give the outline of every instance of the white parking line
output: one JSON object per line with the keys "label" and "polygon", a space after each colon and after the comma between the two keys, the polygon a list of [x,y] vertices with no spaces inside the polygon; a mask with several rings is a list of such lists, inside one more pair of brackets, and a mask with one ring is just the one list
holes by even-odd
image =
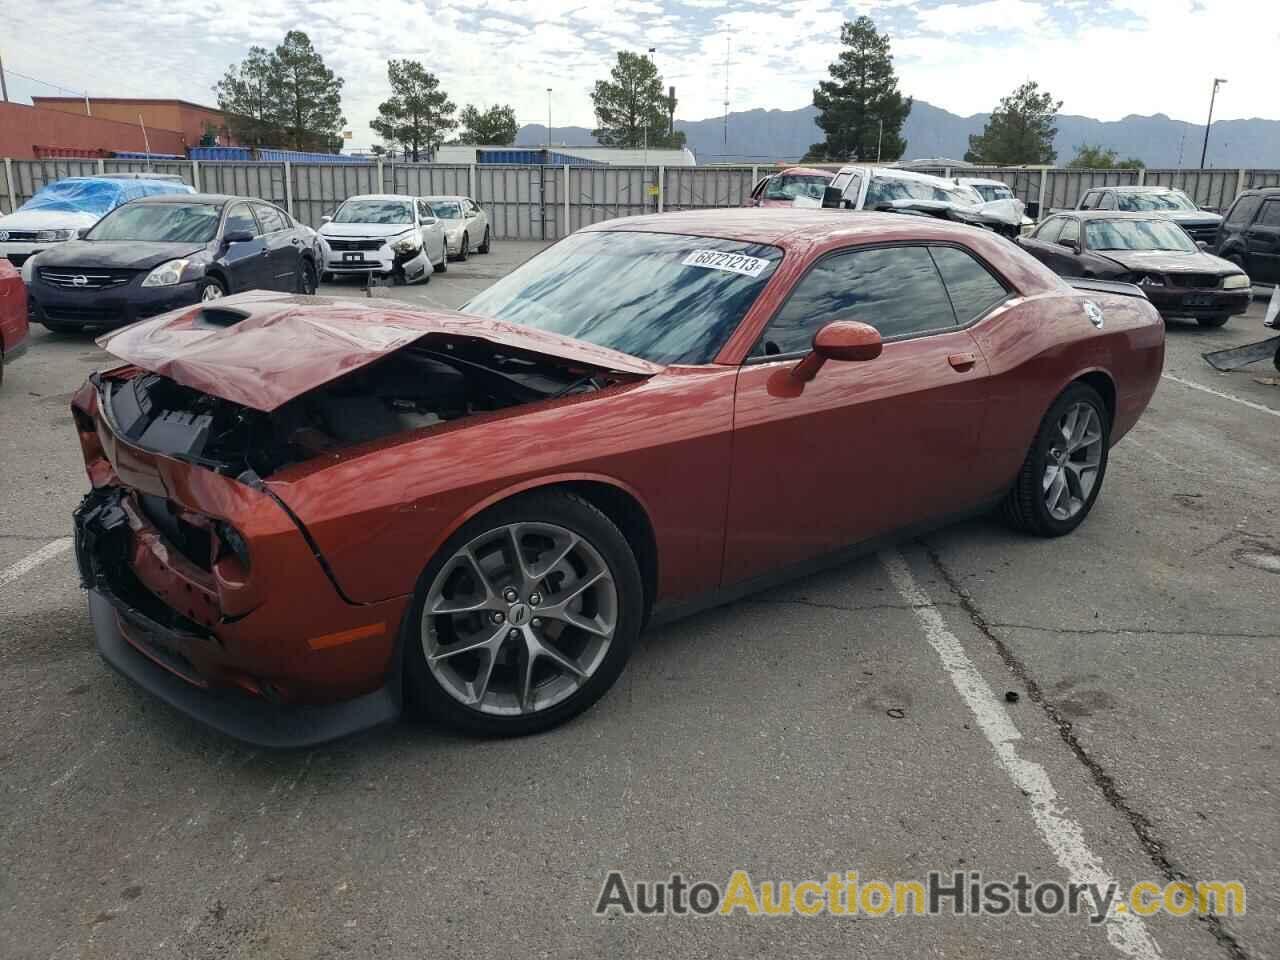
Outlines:
{"label": "white parking line", "polygon": [[1237,403],[1254,410],[1276,416],[1280,416],[1280,410],[1275,409],[1190,381],[1169,373],[1163,373],[1163,378],[1217,397]]}
{"label": "white parking line", "polygon": [[[902,556],[896,551],[887,551],[879,557],[892,583],[920,623],[928,641],[937,654],[952,683],[973,714],[979,726],[995,751],[997,762],[1015,786],[1028,797],[1033,821],[1071,882],[1106,886],[1115,882],[1085,842],[1082,827],[1065,813],[1043,765],[1019,757],[1013,744],[1022,737],[1002,705],[966,653],[960,640],[952,633],[927,593],[919,586]],[[1135,960],[1157,960],[1162,956],[1141,918],[1132,913],[1118,913],[1113,905],[1104,926],[1108,940],[1120,953]]]}
{"label": "white parking line", "polygon": [[73,542],[71,537],[63,537],[47,544],[16,563],[0,571],[0,588],[16,580],[45,562],[61,554],[71,547]]}

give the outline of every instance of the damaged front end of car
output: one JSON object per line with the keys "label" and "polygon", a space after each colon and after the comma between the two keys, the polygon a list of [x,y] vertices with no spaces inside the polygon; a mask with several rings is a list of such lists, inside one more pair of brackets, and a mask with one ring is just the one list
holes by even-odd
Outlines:
{"label": "damaged front end of car", "polygon": [[104,337],[100,343],[128,364],[94,376],[73,396],[72,411],[92,489],[74,514],[76,552],[101,654],[113,666],[176,707],[242,740],[278,746],[314,743],[391,719],[400,713],[398,636],[408,597],[358,601],[347,595],[278,478],[292,471],[306,473],[384,445],[408,443],[455,427],[460,420],[500,416],[515,406],[570,401],[646,374],[643,362],[565,341],[561,357],[538,350],[558,340],[534,333],[504,337],[503,326],[456,315],[421,315],[359,303],[249,294],[157,318]]}

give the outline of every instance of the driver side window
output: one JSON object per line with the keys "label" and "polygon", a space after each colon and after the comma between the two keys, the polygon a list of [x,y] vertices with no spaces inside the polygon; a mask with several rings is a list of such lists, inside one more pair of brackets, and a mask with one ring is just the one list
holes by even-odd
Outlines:
{"label": "driver side window", "polygon": [[885,339],[941,330],[956,325],[956,317],[941,279],[927,248],[920,246],[900,246],[847,251],[824,257],[802,278],[768,326],[752,355],[767,356],[801,353],[810,349],[815,333],[831,321],[854,320],[874,326]]}
{"label": "driver side window", "polygon": [[1057,242],[1074,242],[1079,244],[1080,240],[1080,224],[1078,220],[1071,218],[1067,218],[1064,222],[1063,228]]}
{"label": "driver side window", "polygon": [[419,221],[425,224],[435,218],[430,206],[425,200],[417,200],[417,206]]}
{"label": "driver side window", "polygon": [[1114,192],[1107,191],[1102,197],[1101,201],[1098,206],[1099,209],[1108,210],[1116,209],[1116,196]]}
{"label": "driver side window", "polygon": [[257,237],[261,232],[255,219],[247,204],[237,202],[228,211],[223,235],[238,232],[247,232]]}

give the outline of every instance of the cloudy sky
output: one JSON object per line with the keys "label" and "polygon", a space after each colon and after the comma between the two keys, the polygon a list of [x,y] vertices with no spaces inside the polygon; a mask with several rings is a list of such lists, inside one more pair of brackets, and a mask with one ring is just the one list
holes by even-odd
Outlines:
{"label": "cloudy sky", "polygon": [[1035,79],[1064,101],[1063,112],[1108,119],[1158,112],[1202,123],[1213,76],[1230,80],[1219,95],[1215,118],[1280,117],[1275,66],[1280,36],[1275,0],[884,0],[852,3],[839,0],[402,0],[210,0],[196,4],[159,0],[45,0],[34,15],[7,19],[0,46],[14,98],[57,92],[14,74],[23,74],[97,96],[154,96],[215,103],[211,86],[253,43],[273,47],[289,29],[305,29],[332,69],[345,78],[344,108],[355,147],[376,142],[367,125],[387,91],[385,61],[388,57],[417,57],[437,74],[456,103],[512,103],[521,122],[546,123],[547,87],[551,87],[552,125],[593,126],[589,88],[608,71],[617,50],[655,47],[658,69],[678,90],[678,118],[692,120],[720,115],[724,98],[726,38],[731,41],[730,98],[733,110],[803,107],[837,51],[840,22],[866,12],[891,36],[903,92],[963,115],[987,110],[1025,79]]}

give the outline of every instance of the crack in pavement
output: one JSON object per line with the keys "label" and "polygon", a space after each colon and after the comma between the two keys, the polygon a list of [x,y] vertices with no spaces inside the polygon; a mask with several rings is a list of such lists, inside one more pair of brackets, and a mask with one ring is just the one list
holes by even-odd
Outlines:
{"label": "crack in pavement", "polygon": [[[1029,698],[1040,707],[1078,761],[1083,765],[1109,805],[1128,822],[1151,862],[1167,881],[1193,884],[1197,882],[1186,870],[1175,864],[1166,842],[1158,833],[1150,818],[1135,808],[1120,790],[1113,776],[1087,751],[1074,732],[1071,722],[1048,697],[1028,669],[1007,644],[991,632],[997,625],[986,620],[973,598],[960,584],[934,547],[923,539],[916,539],[916,543],[924,550],[930,561],[974,626],[992,645],[1009,670],[1023,686]],[[1219,917],[1212,913],[1198,917],[1231,960],[1250,960],[1249,955],[1233,934],[1228,931]]]}
{"label": "crack in pavement", "polygon": [[[878,610],[901,610],[906,611],[920,609],[925,605],[884,603],[860,605],[848,605],[809,600],[805,598],[796,599],[750,599],[748,603],[768,606],[777,605],[797,605],[820,609],[834,610],[846,612],[860,612]],[[953,601],[944,601],[931,604],[936,607],[960,607],[960,603]]]}
{"label": "crack in pavement", "polygon": [[1076,635],[1138,635],[1185,636],[1230,639],[1280,639],[1280,633],[1256,633],[1225,631],[1197,630],[1171,630],[1157,627],[1145,628],[1116,627],[1110,628],[1089,628],[1049,627],[1038,625],[1019,623],[986,621],[986,626],[994,628],[1021,629],[1039,632],[1062,633]]}

